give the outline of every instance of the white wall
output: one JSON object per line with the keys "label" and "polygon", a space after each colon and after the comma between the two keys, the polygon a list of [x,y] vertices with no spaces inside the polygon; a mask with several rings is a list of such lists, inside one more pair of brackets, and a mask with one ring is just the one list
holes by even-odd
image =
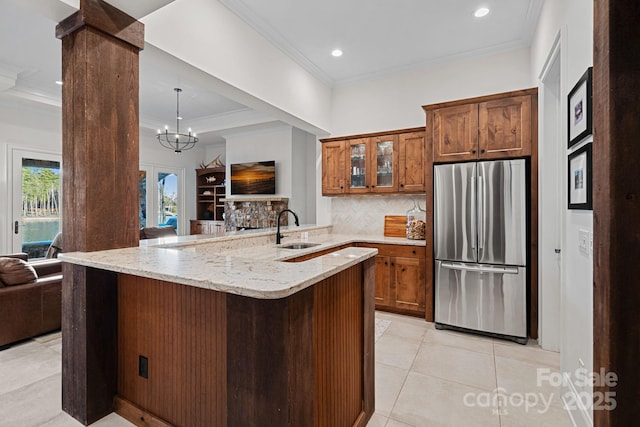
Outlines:
{"label": "white wall", "polygon": [[[315,172],[313,165],[314,159],[309,152],[313,152],[315,139],[305,132],[288,126],[280,126],[265,129],[226,135],[226,144],[227,176],[230,176],[230,164],[239,163],[276,160],[276,197],[285,197],[289,199],[289,208],[297,213],[302,223],[315,223],[315,199],[314,184],[315,175],[311,175],[311,171]],[[230,197],[230,186],[227,186],[226,193]]]}
{"label": "white wall", "polygon": [[[565,231],[562,250],[562,265],[563,273],[561,289],[561,304],[558,325],[561,330],[561,370],[567,375],[572,376],[580,366],[580,359],[590,372],[593,364],[593,300],[592,283],[593,257],[592,253],[584,254],[578,250],[578,233],[581,229],[593,233],[593,215],[591,211],[573,211],[565,210]],[[593,0],[546,0],[542,10],[540,19],[531,45],[531,64],[534,81],[540,73],[549,54],[556,36],[560,32],[562,43],[562,62],[561,95],[562,99],[561,116],[561,123],[564,123],[563,135],[566,135],[566,96],[576,82],[593,62]],[[581,426],[593,425],[592,410],[574,409],[571,414],[576,425]],[[581,392],[591,392],[588,388],[575,388],[572,381],[564,391]],[[560,183],[565,182],[567,173],[565,160]],[[572,147],[571,151],[561,150],[566,155],[583,144]],[[567,202],[564,198],[557,201],[565,207]],[[544,174],[545,164],[540,163],[540,172]]]}
{"label": "white wall", "polygon": [[494,55],[403,72],[381,78],[334,88],[331,127],[332,136],[347,135],[421,126],[425,125],[425,117],[421,105],[485,95],[531,87],[529,56],[528,48]]}
{"label": "white wall", "polygon": [[[331,92],[329,88],[311,75],[230,11],[217,1],[205,0],[177,0],[167,6],[143,18],[145,26],[145,41],[206,72],[221,82],[220,93],[260,111],[269,113],[274,117],[306,130],[305,124],[289,120],[296,119],[321,129],[327,129],[329,125],[330,98]],[[175,27],[177,22],[189,25],[178,24],[179,31],[166,31]],[[244,99],[240,91],[249,96]],[[239,92],[231,93],[234,87]]]}
{"label": "white wall", "polygon": [[11,243],[11,226],[13,219],[11,201],[12,194],[11,183],[12,170],[11,149],[42,151],[61,155],[61,119],[60,112],[52,109],[39,113],[35,110],[18,104],[12,105],[1,104],[0,109],[0,115],[3,119],[0,123],[0,180],[0,219],[0,254],[12,252]]}

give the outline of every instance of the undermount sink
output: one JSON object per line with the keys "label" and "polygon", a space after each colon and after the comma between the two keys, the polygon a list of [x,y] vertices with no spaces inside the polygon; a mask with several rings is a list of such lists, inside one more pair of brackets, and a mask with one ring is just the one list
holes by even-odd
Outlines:
{"label": "undermount sink", "polygon": [[319,243],[297,242],[299,243],[292,243],[279,246],[280,248],[285,249],[303,249],[312,247],[320,245]]}

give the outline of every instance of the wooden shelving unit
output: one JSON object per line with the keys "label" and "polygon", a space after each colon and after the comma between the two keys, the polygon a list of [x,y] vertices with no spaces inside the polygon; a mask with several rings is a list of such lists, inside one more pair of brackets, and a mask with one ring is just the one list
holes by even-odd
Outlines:
{"label": "wooden shelving unit", "polygon": [[226,186],[221,183],[225,182],[226,172],[225,167],[214,168],[196,169],[196,220],[191,220],[191,234],[210,234],[222,231],[224,230],[223,214],[224,212],[224,203],[222,200],[225,196]]}

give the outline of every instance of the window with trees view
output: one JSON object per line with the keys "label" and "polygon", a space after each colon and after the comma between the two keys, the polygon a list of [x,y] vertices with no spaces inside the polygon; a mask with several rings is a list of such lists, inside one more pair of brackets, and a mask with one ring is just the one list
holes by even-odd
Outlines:
{"label": "window with trees view", "polygon": [[43,256],[52,240],[60,230],[61,201],[60,192],[61,185],[60,162],[47,160],[22,158],[22,197],[21,201],[22,245],[22,250],[35,258]]}

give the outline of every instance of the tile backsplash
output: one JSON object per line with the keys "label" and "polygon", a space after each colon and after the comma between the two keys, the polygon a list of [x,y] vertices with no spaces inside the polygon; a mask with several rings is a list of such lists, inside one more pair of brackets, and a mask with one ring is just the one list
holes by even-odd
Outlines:
{"label": "tile backsplash", "polygon": [[413,208],[413,199],[417,200],[421,208],[425,210],[426,197],[423,193],[422,195],[365,196],[358,196],[336,197],[332,198],[331,211],[331,219],[334,233],[358,233],[377,234],[382,235],[384,231],[384,215],[405,215],[407,211]]}

